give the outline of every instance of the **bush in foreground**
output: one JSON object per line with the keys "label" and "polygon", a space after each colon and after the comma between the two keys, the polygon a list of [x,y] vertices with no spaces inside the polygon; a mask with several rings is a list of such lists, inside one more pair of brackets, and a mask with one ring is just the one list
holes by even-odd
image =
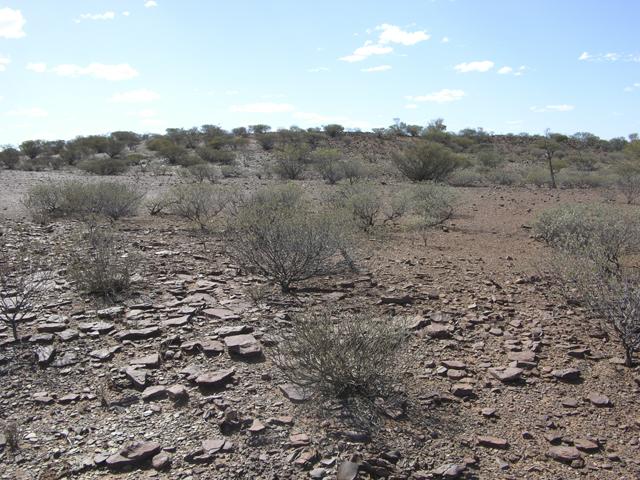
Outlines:
{"label": "bush in foreground", "polygon": [[403,323],[391,318],[377,318],[365,313],[344,313],[334,316],[328,309],[319,312],[293,317],[291,329],[275,347],[274,362],[288,381],[320,400],[340,400],[349,403],[364,402],[372,406],[381,400],[387,401],[396,396],[402,384],[402,370],[408,334],[406,327]]}

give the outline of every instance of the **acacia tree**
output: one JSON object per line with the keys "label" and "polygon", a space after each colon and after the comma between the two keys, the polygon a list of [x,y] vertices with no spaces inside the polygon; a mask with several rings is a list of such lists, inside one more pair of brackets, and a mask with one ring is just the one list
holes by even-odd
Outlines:
{"label": "acacia tree", "polygon": [[538,142],[538,147],[542,150],[544,158],[548,165],[550,176],[551,188],[556,189],[557,187],[554,164],[553,165],[553,160],[557,153],[563,148],[559,140],[558,135],[551,133],[549,129],[546,129],[544,137]]}

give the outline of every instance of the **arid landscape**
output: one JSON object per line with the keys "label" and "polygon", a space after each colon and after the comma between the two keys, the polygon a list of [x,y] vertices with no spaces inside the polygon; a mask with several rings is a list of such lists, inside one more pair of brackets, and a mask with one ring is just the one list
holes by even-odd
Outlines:
{"label": "arid landscape", "polygon": [[[230,133],[220,129],[173,129],[165,135],[85,137],[57,145],[43,142],[6,153],[0,174],[1,316],[0,336],[0,479],[124,478],[235,479],[336,478],[451,479],[640,479],[640,375],[634,347],[627,366],[625,346],[640,338],[637,309],[615,310],[633,321],[626,344],[620,341],[615,315],[602,314],[577,278],[564,273],[559,255],[575,265],[616,240],[616,280],[635,268],[638,206],[637,137],[608,142],[589,135],[501,136],[475,131],[451,135],[438,120],[422,132],[400,125],[372,133],[350,133],[330,128],[271,132],[263,125]],[[577,204],[591,210],[576,224],[600,226],[578,249],[568,242],[574,231],[552,238],[542,213]],[[299,267],[295,260],[318,250]],[[290,340],[298,332],[307,343]],[[363,365],[369,355],[379,363]]]}

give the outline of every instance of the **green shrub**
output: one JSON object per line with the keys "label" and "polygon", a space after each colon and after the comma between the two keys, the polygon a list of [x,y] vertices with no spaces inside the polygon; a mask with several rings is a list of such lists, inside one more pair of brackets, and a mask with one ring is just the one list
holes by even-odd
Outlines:
{"label": "green shrub", "polygon": [[344,128],[342,125],[336,124],[328,124],[330,125],[325,125],[323,128],[324,132],[330,137],[332,138],[336,138],[342,136],[344,133]]}
{"label": "green shrub", "polygon": [[551,180],[549,170],[543,167],[536,166],[529,169],[526,174],[523,182],[530,185],[534,185],[538,187],[549,186],[551,185]]}
{"label": "green shrub", "polygon": [[349,160],[345,160],[342,164],[342,169],[344,176],[349,182],[350,184],[354,184],[369,175],[369,170],[365,164],[360,160],[353,159]]}
{"label": "green shrub", "polygon": [[433,183],[425,183],[416,187],[413,192],[413,196],[414,210],[419,216],[422,227],[432,227],[443,223],[447,220],[452,217],[455,208],[456,196],[453,190],[449,187]]}
{"label": "green shrub", "polygon": [[256,133],[256,139],[257,141],[265,151],[269,151],[273,149],[275,145],[276,141],[276,137],[274,134],[264,133]]}
{"label": "green shrub", "polygon": [[383,212],[385,218],[385,222],[394,222],[413,210],[414,206],[414,196],[411,189],[403,188],[393,193],[387,203],[384,207]]}
{"label": "green shrub", "polygon": [[123,159],[119,159],[100,157],[89,158],[78,163],[78,168],[86,172],[97,175],[118,175],[126,172],[128,168],[127,162]]}
{"label": "green shrub", "polygon": [[332,203],[336,208],[345,212],[348,217],[352,218],[356,226],[365,232],[370,230],[375,225],[383,205],[381,196],[379,193],[379,187],[372,183],[367,182],[363,182],[352,185],[346,185],[338,190],[334,196]]}
{"label": "green shrub", "polygon": [[9,170],[15,169],[18,164],[20,160],[20,151],[12,147],[4,147],[2,151],[0,151],[0,162]]}
{"label": "green shrub", "polygon": [[221,175],[225,178],[235,178],[242,177],[243,173],[242,169],[236,165],[221,165],[220,168]]}
{"label": "green shrub", "polygon": [[461,161],[459,157],[448,148],[438,143],[428,141],[424,141],[408,147],[405,151],[393,154],[393,160],[398,169],[408,178],[413,181],[442,181],[455,170],[459,166]]}
{"label": "green shrub", "polygon": [[234,153],[230,151],[225,150],[221,150],[210,147],[199,147],[196,151],[199,157],[206,162],[212,163],[216,163],[226,165],[230,165],[234,163],[236,157]]}
{"label": "green shrub", "polygon": [[180,175],[192,181],[201,182],[208,181],[211,183],[216,183],[220,176],[220,169],[213,165],[200,163],[183,168],[179,171]]}
{"label": "green shrub", "polygon": [[296,145],[285,145],[278,154],[273,168],[275,173],[283,179],[293,180],[300,179],[305,169],[305,165],[309,151],[308,147],[304,147]]}
{"label": "green shrub", "polygon": [[470,187],[483,185],[485,182],[484,176],[473,168],[467,168],[463,169],[460,169],[453,172],[447,177],[447,183],[453,186],[464,187]]}
{"label": "green shrub", "polygon": [[336,149],[322,148],[314,151],[311,155],[311,160],[315,165],[322,178],[328,183],[333,185],[344,178],[344,163],[342,160],[342,155],[340,151]]}
{"label": "green shrub", "polygon": [[567,168],[562,170],[556,175],[556,179],[559,186],[566,188],[595,188],[605,186],[610,183],[610,178],[603,174],[602,173],[576,170],[572,168]]}
{"label": "green shrub", "polygon": [[521,184],[522,178],[518,171],[509,170],[505,168],[497,168],[488,171],[484,174],[486,181],[491,184],[509,186]]}
{"label": "green shrub", "polygon": [[300,195],[296,189],[290,186],[266,188],[258,192],[240,207],[230,220],[227,231],[227,245],[233,258],[242,266],[271,278],[280,286],[283,292],[289,291],[292,283],[333,272],[339,265],[334,259],[339,253],[350,263],[346,242],[346,235],[341,225],[333,214],[326,212],[314,212],[305,198]]}

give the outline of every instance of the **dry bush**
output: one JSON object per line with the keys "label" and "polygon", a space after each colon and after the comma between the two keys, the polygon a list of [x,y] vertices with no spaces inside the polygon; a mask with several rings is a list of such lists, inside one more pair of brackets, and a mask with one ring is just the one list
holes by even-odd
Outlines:
{"label": "dry bush", "polygon": [[376,223],[383,206],[382,198],[379,192],[379,187],[372,183],[365,182],[351,185],[347,185],[339,189],[333,197],[332,204],[338,209],[346,213],[348,217],[352,218],[356,226],[365,232],[370,230]]}
{"label": "dry bush", "polygon": [[89,158],[78,163],[78,168],[88,173],[96,175],[118,175],[126,172],[128,168],[128,165],[126,161],[122,159],[99,157]]}
{"label": "dry bush", "polygon": [[418,214],[422,227],[432,227],[443,223],[447,220],[451,218],[454,212],[455,204],[457,198],[455,192],[450,187],[433,183],[425,183],[416,187],[413,191],[413,197],[414,211]]}
{"label": "dry bush", "polygon": [[402,376],[405,348],[408,338],[408,332],[404,323],[392,318],[377,318],[367,313],[343,313],[334,316],[330,310],[324,309],[317,312],[292,317],[291,328],[274,348],[273,358],[276,365],[288,381],[320,400],[340,400],[350,402],[364,401],[373,405],[378,399],[388,400],[395,396],[402,385]]}
{"label": "dry bush", "polygon": [[425,141],[412,145],[402,152],[393,154],[393,160],[397,168],[408,178],[413,181],[444,181],[460,164],[460,159],[453,151],[441,144],[429,141]]}
{"label": "dry bush", "polygon": [[314,212],[310,207],[309,203],[302,195],[299,189],[288,185],[262,189],[238,207],[235,215],[230,218],[226,234],[227,244],[231,254],[243,267],[253,270],[273,279],[281,288],[283,292],[290,291],[290,284],[335,271],[339,266],[335,260],[336,256],[340,254],[349,262],[348,249],[343,225],[333,215],[323,212]]}
{"label": "dry bush", "polygon": [[338,149],[325,148],[321,148],[314,151],[311,155],[311,159],[321,176],[327,183],[332,185],[337,183],[345,177],[344,164],[342,160],[342,154]]}
{"label": "dry bush", "polygon": [[0,253],[0,321],[11,328],[15,342],[19,340],[18,326],[25,317],[29,315],[50,289],[51,274],[47,265],[36,258],[33,253],[26,250],[17,252],[11,259],[4,245]]}
{"label": "dry bush", "polygon": [[85,219],[95,216],[104,216],[112,220],[135,215],[142,199],[143,195],[133,187],[126,184],[108,181],[104,181],[93,183],[86,183],[73,181],[59,183],[53,182],[34,186],[28,190],[23,199],[23,203],[35,221],[44,223],[52,219],[61,218],[76,218]]}
{"label": "dry bush", "polygon": [[221,186],[204,183],[195,184],[179,185],[172,188],[167,194],[167,199],[170,213],[190,221],[198,225],[202,231],[210,229],[214,220],[225,208],[230,200],[231,194],[227,189]]}
{"label": "dry bush", "polygon": [[413,210],[413,193],[411,189],[403,188],[392,194],[390,198],[384,207],[383,212],[385,222],[395,222]]}
{"label": "dry bush", "polygon": [[368,167],[360,160],[352,159],[350,160],[345,160],[342,165],[342,172],[344,176],[349,182],[350,184],[354,184],[370,175]]}
{"label": "dry bush", "polygon": [[453,172],[447,177],[447,183],[453,186],[464,187],[480,186],[486,183],[484,175],[473,168],[463,168],[465,169],[460,169]]}
{"label": "dry bush", "polygon": [[205,181],[212,183],[216,183],[219,179],[221,175],[220,169],[213,165],[201,163],[179,169],[179,174],[184,178],[190,181],[199,182],[201,183]]}
{"label": "dry bush", "polygon": [[534,226],[534,232],[548,244],[568,254],[587,257],[597,256],[602,259],[606,259],[610,269],[619,269],[623,255],[637,252],[640,248],[640,218],[637,214],[625,213],[615,206],[595,205],[564,205],[541,212]]}
{"label": "dry bush", "polygon": [[304,172],[309,152],[309,148],[305,146],[287,144],[279,151],[273,168],[274,172],[283,179],[294,180],[301,178]]}
{"label": "dry bush", "polygon": [[627,176],[620,176],[615,183],[618,189],[624,196],[627,204],[632,204],[636,202],[640,196],[640,174],[634,174]]}
{"label": "dry bush", "polygon": [[165,193],[160,194],[154,194],[146,198],[144,202],[144,206],[147,211],[151,216],[155,216],[161,214],[167,210],[171,206],[171,201]]}
{"label": "dry bush", "polygon": [[138,263],[136,255],[126,252],[122,246],[122,241],[111,230],[105,230],[98,226],[92,225],[82,238],[78,239],[78,248],[68,253],[68,274],[75,283],[78,289],[88,294],[97,296],[108,301],[112,301],[129,289],[131,284],[131,276]]}

